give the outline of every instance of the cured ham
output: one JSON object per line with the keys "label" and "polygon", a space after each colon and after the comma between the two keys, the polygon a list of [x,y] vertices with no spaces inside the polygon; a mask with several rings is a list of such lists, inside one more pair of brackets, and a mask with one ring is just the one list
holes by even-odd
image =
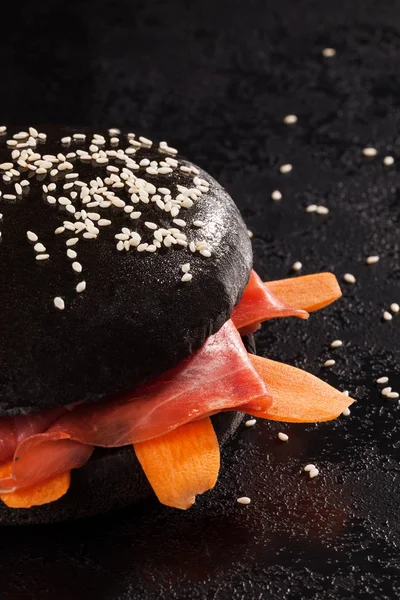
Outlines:
{"label": "cured ham", "polygon": [[231,318],[233,322],[242,335],[251,333],[259,328],[261,322],[275,318],[282,317],[296,316],[302,319],[307,319],[309,315],[306,311],[287,304],[283,301],[268,288],[254,271],[252,271],[249,280],[239,304],[235,307]]}
{"label": "cured ham", "polygon": [[273,402],[265,384],[257,374],[249,359],[238,332],[232,322],[228,321],[216,335],[210,337],[200,350],[174,368],[148,383],[136,388],[131,393],[97,403],[80,404],[63,415],[43,433],[30,436],[19,444],[15,452],[11,477],[0,479],[0,493],[14,491],[80,466],[91,456],[92,446],[117,447],[142,442],[164,435],[184,424],[226,410],[241,410],[248,412],[255,410],[266,411]]}

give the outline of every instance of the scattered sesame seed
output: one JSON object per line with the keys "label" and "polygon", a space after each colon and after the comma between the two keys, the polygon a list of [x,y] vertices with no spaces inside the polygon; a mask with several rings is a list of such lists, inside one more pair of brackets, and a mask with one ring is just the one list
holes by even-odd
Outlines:
{"label": "scattered sesame seed", "polygon": [[292,114],[288,114],[290,115],[286,115],[283,120],[284,124],[289,125],[291,125],[296,123],[298,119],[296,115]]}
{"label": "scattered sesame seed", "polygon": [[245,426],[247,427],[251,427],[255,425],[256,423],[256,419],[250,419],[246,421],[245,422]]}
{"label": "scattered sesame seed", "polygon": [[342,346],[343,344],[342,340],[336,339],[338,340],[334,340],[330,345],[331,348],[338,348]]}
{"label": "scattered sesame seed", "polygon": [[291,164],[284,164],[280,166],[279,169],[282,174],[286,174],[292,171],[293,167]]}
{"label": "scattered sesame seed", "polygon": [[368,256],[366,260],[366,263],[370,265],[373,264],[375,264],[379,262],[380,258],[378,255],[371,255],[373,256]]}
{"label": "scattered sesame seed", "polygon": [[309,473],[309,478],[312,479],[319,475],[319,471],[316,467],[315,469],[312,469]]}
{"label": "scattered sesame seed", "polygon": [[390,387],[386,387],[382,389],[381,392],[382,395],[385,396],[392,391],[392,388]]}
{"label": "scattered sesame seed", "polygon": [[356,282],[356,279],[353,274],[347,273],[345,275],[344,273],[343,279],[346,283],[353,284],[357,283]]}
{"label": "scattered sesame seed", "polygon": [[182,265],[181,264],[181,269],[183,273],[188,273],[190,269],[190,263],[186,263]]}
{"label": "scattered sesame seed", "polygon": [[77,258],[77,252],[73,250],[70,248],[69,247],[66,253],[68,257],[68,258],[73,259]]}
{"label": "scattered sesame seed", "polygon": [[304,467],[303,471],[306,472],[311,472],[311,471],[316,469],[316,466],[313,464],[308,464]]}
{"label": "scattered sesame seed", "polygon": [[38,261],[47,260],[49,258],[49,254],[37,254],[36,256],[36,260]]}
{"label": "scattered sesame seed", "polygon": [[76,289],[77,293],[79,293],[83,292],[86,288],[86,282],[84,281],[82,281],[77,284]]}
{"label": "scattered sesame seed", "polygon": [[392,314],[385,310],[382,315],[384,320],[387,321],[391,321],[393,317]]}
{"label": "scattered sesame seed", "polygon": [[192,280],[193,276],[193,275],[187,272],[185,272],[181,279],[182,282],[190,282]]}
{"label": "scattered sesame seed", "polygon": [[200,254],[203,256],[208,258],[211,257],[211,252],[209,250],[205,249],[201,250],[200,249]]}
{"label": "scattered sesame seed", "polygon": [[299,261],[297,261],[292,265],[291,269],[294,271],[298,271],[302,269],[302,263]]}
{"label": "scattered sesame seed", "polygon": [[18,183],[16,183],[15,186],[15,190],[17,194],[17,195],[21,195],[23,190],[22,189],[21,185]]}
{"label": "scattered sesame seed", "polygon": [[322,50],[322,55],[326,58],[331,58],[335,56],[336,54],[336,50],[333,48],[331,48],[327,47]]}
{"label": "scattered sesame seed", "polygon": [[305,210],[306,210],[307,213],[312,213],[317,211],[318,210],[318,206],[315,204],[310,204],[312,205],[308,205]]}
{"label": "scattered sesame seed", "polygon": [[390,306],[391,311],[394,313],[398,313],[400,311],[400,307],[398,303],[392,303]]}
{"label": "scattered sesame seed", "polygon": [[241,498],[237,498],[237,503],[244,505],[246,505],[250,504],[251,500],[249,497],[239,497]]}
{"label": "scattered sesame seed", "polygon": [[344,394],[342,395],[349,396],[349,391],[348,390],[345,390],[341,393]]}
{"label": "scattered sesame seed", "polygon": [[377,155],[377,151],[376,148],[371,147],[367,147],[363,149],[363,155],[367,157],[373,157]]}
{"label": "scattered sesame seed", "polygon": [[350,415],[350,410],[349,408],[345,408],[342,413],[343,416],[347,416],[346,417]]}
{"label": "scattered sesame seed", "polygon": [[322,206],[317,206],[317,211],[316,209],[317,214],[325,215],[329,213],[329,209],[325,206],[324,206],[320,205]]}
{"label": "scattered sesame seed", "polygon": [[0,164],[0,169],[3,170],[9,170],[13,168],[13,163],[7,162],[5,162]]}
{"label": "scattered sesame seed", "polygon": [[323,366],[326,367],[330,367],[336,364],[336,361],[333,359],[328,359],[328,360],[324,362]]}
{"label": "scattered sesame seed", "polygon": [[[80,238],[75,237],[73,238],[71,238],[66,241],[66,246],[70,247],[78,243],[79,239]],[[64,224],[65,226],[65,223]]]}
{"label": "scattered sesame seed", "polygon": [[45,246],[44,245],[40,243],[36,243],[34,246],[34,250],[37,252],[45,252],[46,250]]}
{"label": "scattered sesame seed", "polygon": [[64,300],[60,297],[55,297],[53,301],[56,308],[60,310],[64,310],[65,306]]}
{"label": "scattered sesame seed", "polygon": [[46,141],[47,137],[48,136],[44,133],[39,133],[38,136],[39,139],[43,141]]}
{"label": "scattered sesame seed", "polygon": [[389,399],[398,399],[399,397],[399,393],[395,392],[390,392],[385,396]]}
{"label": "scattered sesame seed", "polygon": [[153,142],[149,139],[143,136],[139,136],[139,141],[143,144],[147,146],[152,146]]}
{"label": "scattered sesame seed", "polygon": [[389,380],[390,379],[386,376],[383,376],[379,378],[376,381],[377,384],[384,384],[388,382]]}
{"label": "scattered sesame seed", "polygon": [[276,201],[280,201],[282,198],[282,193],[278,190],[274,190],[271,194],[271,196],[272,200]]}
{"label": "scattered sesame seed", "polygon": [[289,437],[287,434],[280,432],[279,431],[278,436],[279,440],[284,441],[284,442],[288,441]]}
{"label": "scattered sesame seed", "polygon": [[38,241],[38,237],[35,233],[31,231],[27,231],[26,235],[27,235],[28,240],[32,242],[36,242]]}
{"label": "scattered sesame seed", "polygon": [[4,134],[7,130],[7,127],[5,126],[0,126],[0,134]]}
{"label": "scattered sesame seed", "polygon": [[252,231],[248,229],[247,232],[250,239],[252,239],[254,235]]}
{"label": "scattered sesame seed", "polygon": [[386,166],[392,166],[394,163],[395,162],[393,157],[391,156],[385,156],[383,160],[383,164]]}
{"label": "scattered sesame seed", "polygon": [[73,270],[78,273],[81,273],[82,271],[82,265],[78,262],[73,262],[72,265]]}

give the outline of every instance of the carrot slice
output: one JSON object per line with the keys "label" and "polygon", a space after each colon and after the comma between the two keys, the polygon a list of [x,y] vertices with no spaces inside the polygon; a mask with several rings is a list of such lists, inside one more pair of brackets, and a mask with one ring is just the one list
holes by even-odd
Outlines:
{"label": "carrot slice", "polygon": [[331,273],[320,273],[274,281],[270,281],[265,283],[268,289],[280,299],[283,303],[311,312],[323,308],[338,299],[342,294],[335,275]]}
{"label": "carrot slice", "polygon": [[[30,508],[34,506],[38,506],[52,502],[57,500],[61,497],[68,491],[70,483],[70,471],[69,471],[44,482],[13,492],[9,493],[0,494],[0,498],[9,508]],[[13,461],[10,461],[0,466],[0,478],[11,476]]]}
{"label": "carrot slice", "polygon": [[288,365],[253,355],[249,355],[251,361],[257,372],[266,384],[273,398],[273,403],[269,408],[263,411],[252,411],[252,415],[272,420],[291,422],[315,422],[332,420],[339,416],[354,400],[340,392],[328,384],[307,372]]}
{"label": "carrot slice", "polygon": [[218,440],[209,417],[200,420],[188,423],[162,436],[146,441],[134,444],[135,453],[150,483],[160,502],[168,506],[187,510],[195,501],[195,496],[213,488],[217,481],[220,464],[220,453]]}

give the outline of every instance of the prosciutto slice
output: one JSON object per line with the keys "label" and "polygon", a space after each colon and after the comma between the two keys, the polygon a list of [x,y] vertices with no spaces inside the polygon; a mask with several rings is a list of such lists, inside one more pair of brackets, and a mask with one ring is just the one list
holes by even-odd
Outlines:
{"label": "prosciutto slice", "polygon": [[307,319],[309,315],[306,311],[288,305],[281,301],[267,286],[253,270],[250,276],[249,282],[246,287],[240,302],[234,309],[232,316],[232,321],[241,333],[243,335],[253,332],[259,328],[261,322],[275,318],[282,317],[295,316],[303,319]]}
{"label": "prosciutto slice", "polygon": [[244,347],[239,334],[232,321],[228,321],[217,334],[209,338],[200,350],[171,370],[126,394],[94,404],[81,404],[66,412],[49,427],[46,432],[28,437],[21,442],[15,451],[11,476],[0,480],[0,493],[9,492],[35,484],[82,465],[90,458],[94,446],[115,447],[133,444],[158,437],[186,423],[226,410],[266,411],[273,403],[264,383],[255,370]]}

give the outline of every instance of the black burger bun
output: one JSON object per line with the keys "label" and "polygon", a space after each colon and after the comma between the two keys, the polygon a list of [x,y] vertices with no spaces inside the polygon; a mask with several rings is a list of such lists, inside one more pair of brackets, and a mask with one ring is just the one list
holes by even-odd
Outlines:
{"label": "black burger bun", "polygon": [[[248,280],[252,264],[252,251],[246,227],[235,204],[226,191],[209,175],[163,144],[143,142],[124,133],[66,128],[37,128],[37,132],[27,128],[10,128],[0,139],[0,228],[1,232],[0,251],[0,417],[83,401],[97,401],[113,393],[128,389],[169,369],[198,349],[228,319]],[[117,235],[124,237],[123,227],[137,234],[156,251],[140,251],[134,246],[119,251]],[[175,228],[181,241],[165,245],[165,230],[160,249],[153,244],[155,231],[149,223],[163,230]],[[175,218],[167,209],[168,197],[182,204],[184,198],[191,200],[192,206],[181,206]],[[137,202],[126,176],[130,177],[127,168],[142,181]],[[183,282],[182,264],[190,266],[191,281]],[[17,136],[14,145],[6,144],[22,129],[31,137]],[[93,467],[88,465],[73,476],[77,480]],[[87,228],[81,231],[71,230],[79,221]],[[83,203],[87,187],[90,193],[90,202]],[[133,220],[129,206],[141,216]],[[68,247],[67,240],[80,240]],[[32,160],[26,154],[32,150],[35,155]],[[192,252],[189,244],[194,242],[196,250]],[[59,504],[69,506],[67,498]],[[42,508],[43,514],[52,508]]]}
{"label": "black burger bun", "polygon": [[[24,509],[17,509],[9,508],[0,502],[0,525],[28,525],[49,523],[81,518],[100,514],[155,497],[154,493],[137,459],[132,445],[113,449],[97,449],[91,459],[83,467],[72,471],[71,484],[66,495],[54,502],[41,506]],[[212,421],[220,443],[221,448],[236,431],[242,420],[243,414],[239,412],[224,412],[212,417]]]}

